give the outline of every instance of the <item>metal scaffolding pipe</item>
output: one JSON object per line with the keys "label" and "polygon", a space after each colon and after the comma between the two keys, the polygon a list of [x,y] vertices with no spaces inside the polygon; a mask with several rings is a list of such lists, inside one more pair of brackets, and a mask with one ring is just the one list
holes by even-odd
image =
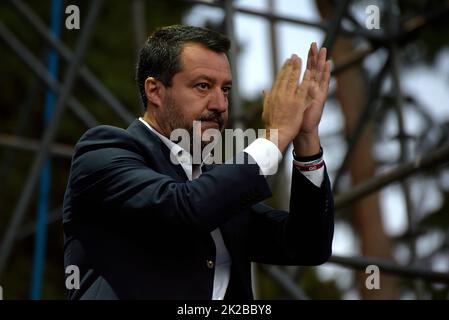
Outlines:
{"label": "metal scaffolding pipe", "polygon": [[[399,49],[397,44],[392,40],[389,44],[389,52],[391,59],[391,73],[392,83],[391,90],[394,97],[394,105],[393,109],[396,116],[396,120],[398,129],[397,138],[399,141],[400,150],[399,157],[399,163],[405,163],[408,159],[408,151],[407,149],[408,139],[405,127],[403,114],[404,102],[400,78],[400,72]],[[411,188],[409,182],[406,180],[402,180],[400,184],[403,191],[407,220],[407,233],[414,234],[416,228],[413,213],[413,204],[411,198]],[[387,26],[390,33],[397,33],[400,26],[400,16],[399,9],[395,1],[390,1],[386,11],[387,21]],[[410,255],[409,263],[413,263],[416,258],[416,239],[412,237],[411,238],[408,244]]]}
{"label": "metal scaffolding pipe", "polygon": [[[318,22],[310,21],[294,17],[295,18],[277,14],[244,8],[234,6],[234,11],[241,13],[255,16],[275,21],[303,25],[303,26],[314,27],[326,32],[329,28],[329,22]],[[348,30],[344,28],[341,28],[340,32],[345,35],[352,36],[361,36],[365,38],[374,42],[384,42],[386,36],[382,34],[370,32],[370,30],[359,29],[355,30]],[[223,8],[224,6],[222,2],[213,2],[202,0],[182,0],[185,2],[191,4],[203,5],[207,6]]]}
{"label": "metal scaffolding pipe", "polygon": [[293,297],[298,300],[311,300],[307,296],[302,290],[294,281],[290,275],[284,270],[282,270],[279,266],[271,265],[262,265],[263,269],[268,273],[275,279],[276,279],[281,286]]}
{"label": "metal scaffolding pipe", "polygon": [[77,71],[85,54],[95,21],[103,3],[103,0],[97,0],[92,3],[76,47],[75,56],[69,67],[65,78],[64,83],[57,101],[55,110],[52,121],[45,131],[42,141],[40,152],[35,156],[32,167],[25,183],[21,196],[12,216],[9,226],[3,239],[0,254],[0,278],[2,275],[15,240],[17,230],[23,220],[26,210],[34,192],[39,176],[41,168],[47,157],[49,147],[56,135],[59,124],[64,112],[67,100],[69,96],[77,75]]}
{"label": "metal scaffolding pipe", "polygon": [[[57,38],[52,35],[50,31],[38,16],[34,13],[32,9],[21,0],[9,0],[20,15],[24,17],[45,41],[51,46],[56,49],[61,56],[63,58],[68,62],[73,61],[74,55],[70,49],[62,42]],[[119,101],[85,65],[79,67],[79,73],[82,80],[86,82],[94,92],[96,92],[103,101],[114,110],[121,119],[128,124],[135,118]]]}
{"label": "metal scaffolding pipe", "polygon": [[[31,151],[35,152],[39,151],[41,144],[38,140],[20,137],[13,135],[4,134],[0,134],[0,146],[8,147],[17,150]],[[68,159],[71,159],[74,150],[73,146],[58,143],[54,143],[50,146],[49,151],[52,156],[56,156]]]}
{"label": "metal scaffolding pipe", "polygon": [[[241,13],[252,15],[259,17],[265,18],[268,20],[284,22],[287,22],[295,24],[299,24],[312,27],[315,27],[325,31],[327,28],[327,24],[322,22],[314,22],[301,19],[284,16],[267,12],[265,12],[249,9],[242,8],[234,6],[234,11]],[[224,8],[223,2],[213,2],[201,0],[184,0],[184,2],[191,4],[203,5],[207,6]]]}
{"label": "metal scaffolding pipe", "polygon": [[340,28],[342,20],[349,4],[351,0],[342,0],[338,5],[335,13],[331,20],[322,46],[327,48],[327,60],[332,56],[333,46]]}
{"label": "metal scaffolding pipe", "polygon": [[[38,92],[41,88],[40,81],[35,77],[30,85],[30,86],[25,94],[23,102],[18,105],[16,109],[19,114],[18,120],[16,124],[12,133],[16,136],[21,136],[25,135],[26,131],[29,127],[30,119],[28,115],[32,109],[33,104],[35,103]],[[0,194],[3,194],[3,191],[7,189],[8,187],[7,183],[9,178],[13,172],[11,169],[16,162],[17,154],[14,150],[8,150],[3,153],[4,157],[1,159],[0,166],[0,177],[2,177],[2,182],[4,182],[0,184]]]}
{"label": "metal scaffolding pipe", "polygon": [[[15,241],[21,241],[27,238],[32,236],[36,233],[36,229],[37,227],[35,223],[31,223],[33,224],[26,225],[19,230],[16,235]],[[47,225],[60,221],[62,217],[62,209],[60,206],[59,208],[52,210],[47,216],[47,222],[46,220]]]}
{"label": "metal scaffolding pipe", "polygon": [[355,201],[369,194],[378,190],[391,183],[400,181],[417,172],[432,168],[436,165],[445,164],[449,163],[449,145],[441,147],[431,154],[424,156],[418,156],[415,160],[399,166],[391,171],[384,173],[369,180],[354,187],[351,191],[344,194],[338,195],[335,198],[335,209],[341,209],[351,204]]}
{"label": "metal scaffolding pipe", "polygon": [[132,0],[131,7],[131,18],[133,25],[133,31],[135,43],[136,51],[137,55],[143,43],[146,39],[145,34],[145,4],[143,0]]}
{"label": "metal scaffolding pipe", "polygon": [[[38,191],[38,197],[36,223],[36,235],[34,241],[34,246],[30,292],[30,298],[34,300],[40,299],[42,294],[42,286],[44,278],[45,268],[45,261],[47,245],[47,220],[49,197],[50,196],[52,169],[51,158],[47,158],[43,165],[41,170]],[[63,15],[63,0],[52,0],[51,9],[51,19],[50,23],[52,34],[59,38],[61,29],[61,22]],[[47,89],[43,115],[43,126],[46,127],[51,120],[54,111],[56,99],[56,91],[52,91],[51,89]],[[52,78],[57,79],[59,66],[59,56],[53,48],[48,51],[47,64],[48,70]]]}
{"label": "metal scaffolding pipe", "polygon": [[346,257],[333,255],[329,260],[329,263],[333,263],[355,269],[365,270],[368,265],[375,265],[379,267],[380,271],[403,277],[412,278],[420,278],[427,281],[432,282],[449,283],[449,273],[431,271],[424,269],[411,266],[401,266],[396,263],[384,259],[363,257]]}
{"label": "metal scaffolding pipe", "polygon": [[[29,66],[36,76],[40,78],[52,90],[58,94],[61,90],[61,84],[54,78],[53,78],[45,67],[14,35],[1,21],[0,23],[0,37],[12,48],[19,58]],[[70,108],[79,119],[89,128],[98,125],[97,121],[85,107],[76,99],[72,96],[70,96],[67,103]]]}
{"label": "metal scaffolding pipe", "polygon": [[233,122],[235,128],[244,128],[245,126],[243,119],[244,115],[243,109],[240,97],[239,86],[238,70],[237,65],[238,61],[237,56],[237,41],[235,37],[234,28],[234,10],[232,0],[225,0],[225,16],[226,36],[230,39],[231,43],[230,54],[230,62],[232,74],[232,81],[233,83],[231,95],[231,111]]}
{"label": "metal scaffolding pipe", "polygon": [[388,59],[384,65],[381,70],[377,75],[371,82],[370,89],[363,109],[358,116],[357,122],[354,128],[347,139],[347,149],[344,157],[338,169],[334,179],[333,185],[333,189],[335,193],[337,193],[338,187],[339,182],[350,161],[352,153],[353,153],[358,142],[366,126],[372,119],[375,114],[375,110],[377,99],[380,94],[382,82],[385,77],[387,72],[390,65],[390,60]]}
{"label": "metal scaffolding pipe", "polygon": [[370,46],[372,47],[361,49],[359,49],[349,53],[345,57],[345,61],[341,62],[337,65],[335,65],[335,66],[331,72],[331,76],[334,76],[338,74],[343,72],[353,66],[359,64],[368,56],[374,52],[379,48],[378,46],[374,47],[375,46]]}

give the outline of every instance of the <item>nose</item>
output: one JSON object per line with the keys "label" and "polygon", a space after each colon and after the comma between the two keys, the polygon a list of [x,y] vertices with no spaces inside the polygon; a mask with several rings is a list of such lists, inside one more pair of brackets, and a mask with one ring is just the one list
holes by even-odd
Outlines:
{"label": "nose", "polygon": [[223,92],[221,88],[216,88],[211,95],[208,105],[208,110],[215,111],[222,113],[226,111],[227,111],[228,105],[228,96]]}

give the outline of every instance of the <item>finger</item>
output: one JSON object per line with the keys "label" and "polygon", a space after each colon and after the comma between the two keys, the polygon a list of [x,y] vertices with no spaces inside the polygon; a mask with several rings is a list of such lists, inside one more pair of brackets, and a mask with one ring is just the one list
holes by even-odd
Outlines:
{"label": "finger", "polygon": [[308,69],[306,69],[303,77],[303,82],[306,81],[311,81],[312,77],[312,71]]}
{"label": "finger", "polygon": [[316,42],[313,42],[312,45],[312,54],[314,58],[313,63],[314,61],[314,65],[316,65],[317,61],[318,53],[318,47]]}
{"label": "finger", "polygon": [[323,47],[322,47],[319,52],[318,58],[317,69],[320,73],[324,71],[324,68],[326,60],[327,48]]}
{"label": "finger", "polygon": [[[303,103],[306,99],[310,84],[314,82],[307,80],[303,80],[300,85],[297,86],[295,93],[300,103]],[[306,78],[310,79],[310,70],[306,70]]]}
{"label": "finger", "polygon": [[312,51],[313,42],[310,47],[308,52],[307,65],[307,69],[311,70],[313,67],[313,49]]}
{"label": "finger", "polygon": [[326,59],[327,50],[324,46],[323,48],[321,48],[318,54],[317,61],[316,71],[314,74],[314,80],[319,83],[320,83],[323,78],[324,71]]}
{"label": "finger", "polygon": [[311,46],[310,69],[312,71],[311,75],[311,79],[314,80],[317,78],[317,73],[318,73],[317,69],[318,57],[318,48],[316,42],[313,42]]}
{"label": "finger", "polygon": [[271,110],[269,106],[270,102],[270,97],[271,91],[269,90],[264,90],[262,91],[263,99],[263,104],[262,119],[264,119],[266,120],[269,115]]}
{"label": "finger", "polygon": [[302,94],[306,94],[307,97],[306,97],[305,101],[309,100],[308,89],[305,91],[304,92],[300,91],[302,87],[300,86],[306,86],[304,87],[309,88],[311,83],[314,83],[310,80],[312,80],[312,71],[308,69],[306,69],[304,75],[302,83],[299,85],[298,85],[295,93],[299,96]]}
{"label": "finger", "polygon": [[312,79],[314,79],[316,78],[318,59],[318,49],[317,44],[318,43],[314,42],[312,44],[312,71],[313,71],[312,75]]}
{"label": "finger", "polygon": [[290,58],[286,60],[281,68],[281,69],[277,75],[277,76],[274,83],[273,84],[272,91],[277,91],[282,83],[288,80],[288,76],[292,67],[292,65],[291,58]]}
{"label": "finger", "polygon": [[331,65],[331,61],[329,60],[325,62],[324,72],[323,73],[322,78],[320,82],[320,88],[322,88],[327,89],[329,85],[330,80],[330,76],[331,72],[330,73]]}
{"label": "finger", "polygon": [[288,81],[286,84],[286,88],[287,92],[291,92],[296,89],[301,72],[302,65],[302,61],[297,55],[293,55],[292,60],[292,69],[290,73]]}

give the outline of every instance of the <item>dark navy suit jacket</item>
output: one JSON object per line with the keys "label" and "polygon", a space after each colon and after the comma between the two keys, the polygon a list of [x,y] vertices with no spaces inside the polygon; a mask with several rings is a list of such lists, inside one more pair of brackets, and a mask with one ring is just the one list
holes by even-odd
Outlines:
{"label": "dark navy suit jacket", "polygon": [[[255,164],[225,164],[206,168],[198,179],[189,181],[180,165],[174,165],[170,159],[170,152],[163,142],[139,121],[135,120],[126,130],[110,126],[98,126],[87,131],[76,145],[63,207],[64,254],[65,266],[77,265],[81,275],[80,288],[68,290],[69,299],[212,299],[214,269],[209,260],[215,261],[215,244],[209,232],[219,227],[232,260],[231,275],[225,299],[252,299],[251,262],[284,265],[316,265],[324,263],[331,254],[333,231],[333,200],[327,173],[320,189],[294,168],[292,178],[290,212],[270,208],[260,202],[272,195],[265,177],[259,174],[259,167]],[[243,157],[250,163],[252,159],[245,152],[236,156]]]}

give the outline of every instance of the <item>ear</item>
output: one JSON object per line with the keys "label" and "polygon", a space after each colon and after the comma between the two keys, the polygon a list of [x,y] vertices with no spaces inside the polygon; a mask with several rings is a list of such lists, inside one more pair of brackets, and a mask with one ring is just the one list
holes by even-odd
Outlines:
{"label": "ear", "polygon": [[157,107],[160,107],[162,104],[162,98],[163,84],[158,80],[153,77],[148,77],[145,81],[144,85],[146,97],[147,97],[148,102]]}

